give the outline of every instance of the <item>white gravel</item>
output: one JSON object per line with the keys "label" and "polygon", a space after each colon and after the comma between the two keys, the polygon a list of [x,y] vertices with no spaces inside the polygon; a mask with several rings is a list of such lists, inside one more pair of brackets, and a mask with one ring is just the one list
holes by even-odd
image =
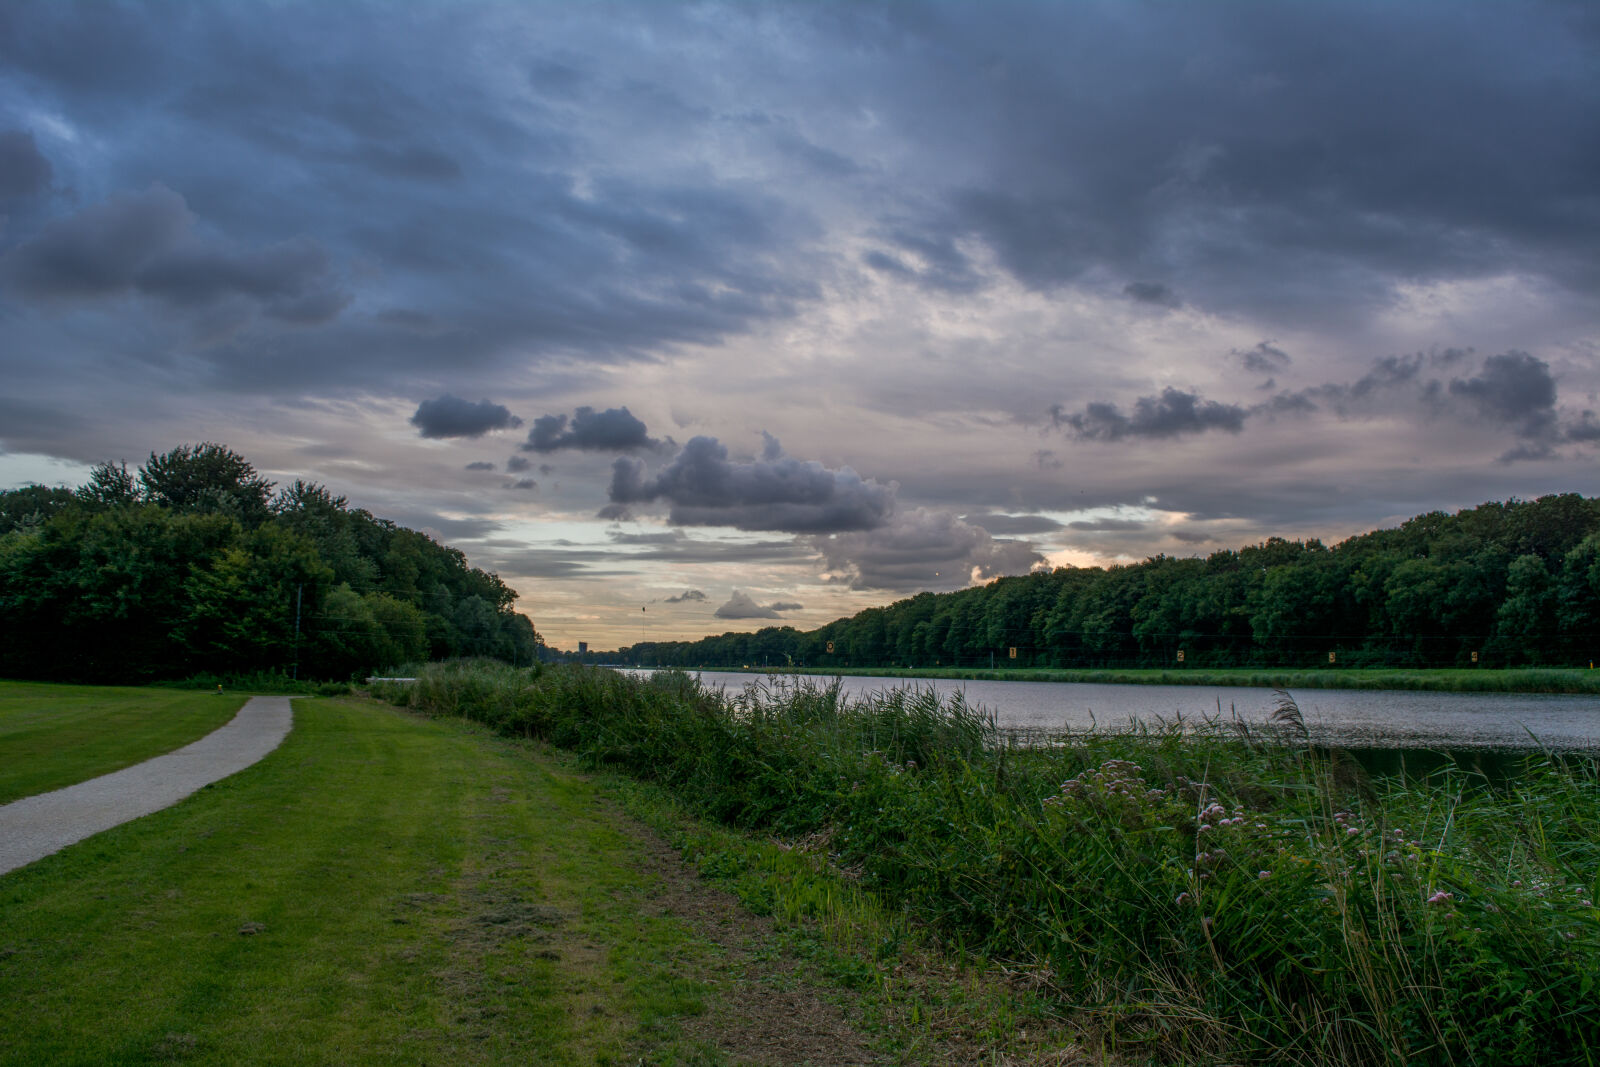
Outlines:
{"label": "white gravel", "polygon": [[293,722],[290,698],[283,696],[253,696],[229,723],[185,747],[122,770],[45,794],[24,798],[0,807],[0,874],[14,870],[102,831],[173,805],[197,790],[252,765],[277,747],[288,733]]}

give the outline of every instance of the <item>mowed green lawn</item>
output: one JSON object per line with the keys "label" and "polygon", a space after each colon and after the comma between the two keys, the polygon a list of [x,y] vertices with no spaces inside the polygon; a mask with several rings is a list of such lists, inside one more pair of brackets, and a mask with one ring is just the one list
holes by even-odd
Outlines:
{"label": "mowed green lawn", "polygon": [[182,747],[227,723],[244,703],[246,696],[202,691],[78,686],[0,681],[0,804],[62,787],[117,770]]}
{"label": "mowed green lawn", "polygon": [[[636,1062],[645,1047],[652,1063],[674,1062],[673,1019],[711,1009],[715,951],[651,901],[657,882],[637,864],[637,834],[587,780],[534,751],[455,720],[426,720],[358,699],[295,699],[295,727],[282,746],[256,765],[162,812],[117,828],[0,878],[0,1064],[572,1064]],[[12,762],[0,743],[0,766]]]}

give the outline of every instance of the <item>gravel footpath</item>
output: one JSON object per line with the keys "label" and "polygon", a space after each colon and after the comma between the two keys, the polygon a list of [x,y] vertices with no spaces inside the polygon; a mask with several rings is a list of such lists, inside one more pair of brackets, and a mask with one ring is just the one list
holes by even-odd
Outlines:
{"label": "gravel footpath", "polygon": [[260,696],[251,698],[230,722],[187,746],[114,773],[0,806],[0,874],[14,870],[99,832],[170,806],[197,790],[248,767],[278,747],[293,723],[289,696]]}

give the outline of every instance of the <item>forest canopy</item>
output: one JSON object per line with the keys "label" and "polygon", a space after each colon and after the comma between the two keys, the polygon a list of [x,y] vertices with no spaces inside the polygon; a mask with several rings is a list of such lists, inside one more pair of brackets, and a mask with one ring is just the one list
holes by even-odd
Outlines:
{"label": "forest canopy", "polygon": [[751,665],[829,667],[1174,667],[1213,667],[1356,667],[1581,666],[1600,658],[1600,500],[1566,494],[1488,504],[1451,514],[1434,512],[1333,545],[1280,539],[1198,558],[1159,556],[1126,566],[1054,569],[945,594],[924,593],[804,632],[786,626],[707,637],[697,641],[646,643],[590,657],[623,664],[722,667]]}
{"label": "forest canopy", "polygon": [[0,495],[0,676],[119,683],[276,670],[308,678],[346,678],[410,661],[453,656],[489,656],[526,664],[535,660],[542,642],[528,618],[511,610],[517,595],[494,574],[469,566],[463,553],[359,508],[320,485],[298,479],[280,490],[228,447],[208,442],[152,455],[136,472],[121,464],[101,463],[77,490],[31,485]]}

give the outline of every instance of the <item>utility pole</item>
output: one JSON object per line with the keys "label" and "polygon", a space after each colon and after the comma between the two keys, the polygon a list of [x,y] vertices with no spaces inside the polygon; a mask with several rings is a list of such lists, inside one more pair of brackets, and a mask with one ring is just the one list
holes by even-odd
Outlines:
{"label": "utility pole", "polygon": [[294,647],[293,680],[298,680],[298,664],[301,622],[301,611],[303,591],[303,583],[297,583],[296,607],[294,639]]}

